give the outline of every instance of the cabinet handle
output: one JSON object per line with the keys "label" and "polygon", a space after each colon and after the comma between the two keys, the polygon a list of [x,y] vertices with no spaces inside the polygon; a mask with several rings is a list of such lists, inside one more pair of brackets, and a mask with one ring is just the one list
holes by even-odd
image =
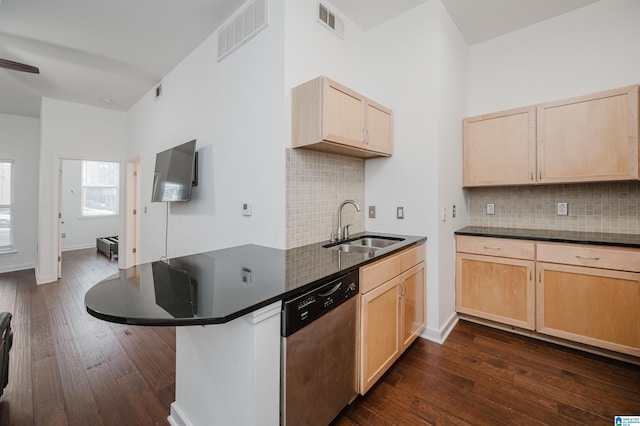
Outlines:
{"label": "cabinet handle", "polygon": [[542,178],[542,173],[543,172],[539,171],[539,180],[543,179]]}
{"label": "cabinet handle", "polygon": [[484,249],[489,250],[500,250],[503,248],[497,247],[495,247],[483,246]]}
{"label": "cabinet handle", "polygon": [[577,255],[576,254],[576,258],[580,259],[578,260],[589,261],[597,261],[601,259],[598,257],[585,257]]}
{"label": "cabinet handle", "polygon": [[404,297],[406,294],[406,285],[405,280],[401,280],[400,283],[401,287],[401,291],[400,298]]}

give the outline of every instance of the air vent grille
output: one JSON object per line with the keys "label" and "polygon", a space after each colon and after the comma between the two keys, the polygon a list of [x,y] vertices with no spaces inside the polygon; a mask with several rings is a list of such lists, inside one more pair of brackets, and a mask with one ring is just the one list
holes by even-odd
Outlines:
{"label": "air vent grille", "polygon": [[218,31],[218,62],[237,49],[256,35],[262,30],[268,26],[268,7],[267,0],[256,0],[248,3],[240,9],[223,24]]}
{"label": "air vent grille", "polygon": [[318,11],[319,12],[318,17],[320,23],[324,26],[329,29],[335,34],[341,38],[345,37],[344,36],[344,25],[342,19],[338,17],[322,3],[318,3],[319,6]]}

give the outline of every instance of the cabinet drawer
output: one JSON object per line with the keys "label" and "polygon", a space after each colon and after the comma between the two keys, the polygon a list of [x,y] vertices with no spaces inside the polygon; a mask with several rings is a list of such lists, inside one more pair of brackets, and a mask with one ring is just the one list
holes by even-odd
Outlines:
{"label": "cabinet drawer", "polygon": [[539,243],[537,246],[537,261],[580,266],[635,272],[640,272],[640,250],[609,247],[608,248],[590,245],[556,244],[546,243]]}
{"label": "cabinet drawer", "polygon": [[360,293],[364,294],[374,289],[380,285],[388,281],[414,266],[425,260],[425,244],[419,244],[404,251],[363,267],[360,271]]}
{"label": "cabinet drawer", "polygon": [[535,259],[535,243],[531,241],[518,240],[498,238],[482,237],[466,236],[458,235],[456,238],[457,252],[460,252],[493,256],[531,260]]}

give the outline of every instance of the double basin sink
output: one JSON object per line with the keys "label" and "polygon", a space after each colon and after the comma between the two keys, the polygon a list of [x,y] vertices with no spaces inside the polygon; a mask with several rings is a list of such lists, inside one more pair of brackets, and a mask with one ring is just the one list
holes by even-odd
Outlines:
{"label": "double basin sink", "polygon": [[404,241],[404,238],[382,236],[366,235],[348,240],[325,245],[322,247],[332,250],[354,253],[373,253],[378,250],[389,247]]}

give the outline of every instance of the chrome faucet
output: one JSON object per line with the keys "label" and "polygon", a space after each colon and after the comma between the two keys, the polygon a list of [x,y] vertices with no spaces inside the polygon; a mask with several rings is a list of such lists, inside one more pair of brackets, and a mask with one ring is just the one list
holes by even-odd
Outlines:
{"label": "chrome faucet", "polygon": [[338,223],[336,236],[338,241],[348,238],[348,228],[351,224],[342,227],[342,220],[341,216],[343,207],[347,204],[351,204],[355,207],[357,212],[360,212],[360,207],[356,201],[350,200],[345,200],[339,205],[337,214],[338,218]]}

